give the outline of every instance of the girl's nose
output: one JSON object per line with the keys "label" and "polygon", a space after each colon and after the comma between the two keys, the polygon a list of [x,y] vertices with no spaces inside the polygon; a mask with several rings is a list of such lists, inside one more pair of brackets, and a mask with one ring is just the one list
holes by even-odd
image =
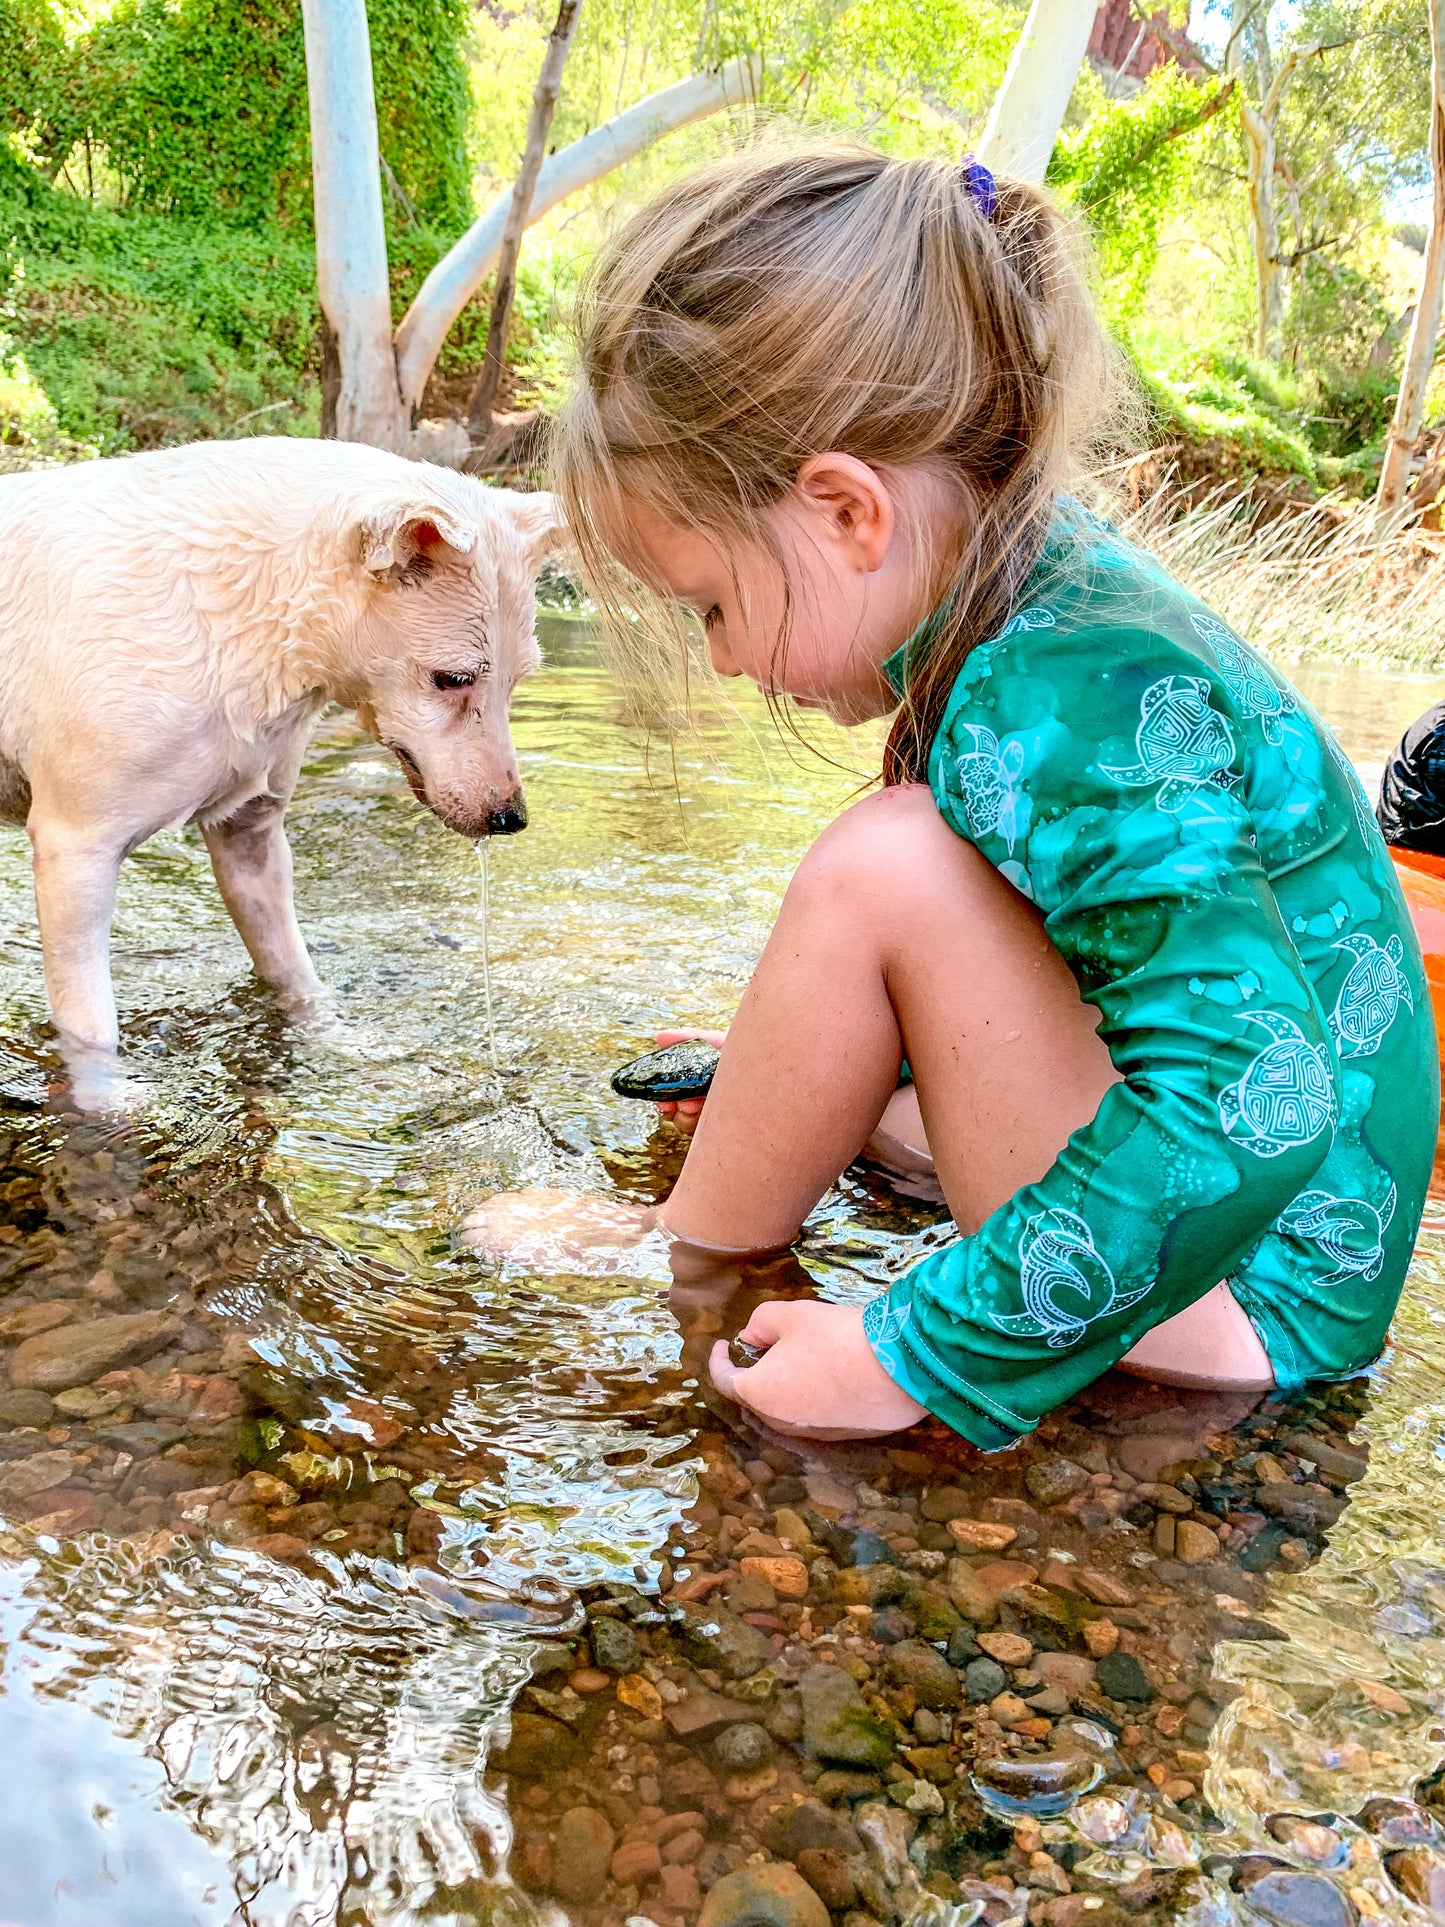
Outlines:
{"label": "girl's nose", "polygon": [[719,629],[710,632],[707,639],[710,658],[714,670],[720,677],[734,678],[743,674],[728,646],[724,631]]}

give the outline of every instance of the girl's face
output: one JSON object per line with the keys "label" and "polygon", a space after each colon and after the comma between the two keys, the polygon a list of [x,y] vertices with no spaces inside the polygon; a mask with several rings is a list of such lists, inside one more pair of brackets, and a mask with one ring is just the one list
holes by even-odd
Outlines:
{"label": "girl's face", "polygon": [[934,555],[948,515],[941,490],[918,478],[888,478],[847,454],[825,454],[806,463],[788,496],[768,514],[786,575],[768,550],[750,541],[726,548],[705,533],[670,522],[643,503],[629,502],[629,563],[661,594],[695,612],[704,627],[713,666],[722,676],[746,675],[771,696],[787,695],[847,726],[889,713],[899,700],[881,667],[931,610],[932,598],[926,559]]}

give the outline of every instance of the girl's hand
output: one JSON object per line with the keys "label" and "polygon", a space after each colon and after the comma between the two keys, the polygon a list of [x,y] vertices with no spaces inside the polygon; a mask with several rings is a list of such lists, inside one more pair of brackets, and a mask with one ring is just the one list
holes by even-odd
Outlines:
{"label": "girl's hand", "polygon": [[[692,1134],[706,1098],[690,1098],[659,1103],[656,1107],[660,1117],[669,1121],[684,1135]],[[657,1048],[663,1048],[683,1041],[700,1040],[721,1048],[725,1040],[725,1031],[695,1030],[664,1030],[657,1033]]]}
{"label": "girl's hand", "polygon": [[726,1342],[715,1344],[710,1359],[711,1376],[719,1392],[745,1406],[776,1432],[824,1440],[880,1436],[907,1428],[926,1415],[926,1408],[901,1389],[883,1370],[863,1333],[862,1308],[802,1300],[768,1302],[758,1306],[739,1336],[748,1343],[770,1348],[756,1365],[742,1369],[731,1363]]}

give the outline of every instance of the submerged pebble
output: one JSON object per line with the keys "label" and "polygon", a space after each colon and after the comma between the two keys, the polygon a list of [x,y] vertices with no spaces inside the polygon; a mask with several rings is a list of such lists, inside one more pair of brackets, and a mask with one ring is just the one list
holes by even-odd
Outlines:
{"label": "submerged pebble", "polygon": [[1102,1765],[1082,1754],[1074,1753],[1057,1756],[1001,1756],[977,1764],[971,1782],[986,1806],[1001,1814],[1028,1814],[1040,1819],[1062,1813],[1103,1779]]}
{"label": "submerged pebble", "polygon": [[1299,1858],[1318,1866],[1331,1868],[1341,1865],[1348,1858],[1348,1848],[1345,1841],[1330,1822],[1320,1817],[1310,1817],[1288,1813],[1279,1813],[1268,1816],[1265,1828],[1273,1838]]}

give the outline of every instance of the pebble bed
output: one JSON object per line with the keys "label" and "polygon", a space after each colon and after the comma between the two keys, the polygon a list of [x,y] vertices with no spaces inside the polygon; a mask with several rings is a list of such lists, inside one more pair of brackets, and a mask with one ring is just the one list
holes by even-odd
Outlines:
{"label": "pebble bed", "polygon": [[[1111,1927],[1126,1917],[1211,1922],[1255,1918],[1286,1927],[1338,1927],[1383,1914],[1445,1916],[1445,1836],[1427,1803],[1375,1798],[1354,1815],[1270,1813],[1271,1853],[1211,1852],[1219,1826],[1202,1792],[1212,1728],[1231,1692],[1210,1674],[1215,1641],[1283,1638],[1258,1612],[1271,1570],[1306,1567],[1366,1466],[1351,1439],[1361,1388],[1269,1406],[1221,1434],[1189,1430],[1189,1401],[1168,1411],[1115,1384],[1047,1421],[1027,1446],[990,1461],[923,1429],[901,1447],[875,1452],[863,1478],[716,1428],[703,1432],[701,1493],[669,1547],[660,1596],[609,1586],[588,1601],[586,1640],[551,1652],[512,1714],[510,1743],[493,1764],[508,1776],[517,1836],[512,1870],[527,1889],[556,1896],[584,1927],[616,1927],[642,1916],[662,1926],[883,1927],[920,1918]],[[1375,1684],[1382,1711],[1405,1711],[1403,1697]]]}
{"label": "pebble bed", "polygon": [[[891,1446],[796,1450],[756,1436],[699,1394],[664,1415],[640,1403],[639,1423],[673,1432],[698,1464],[698,1494],[669,1537],[657,1579],[514,1608],[518,1627],[545,1634],[491,1763],[492,1784],[511,1815],[510,1878],[543,1909],[555,1903],[580,1927],[885,1927],[918,1922],[1113,1927],[1126,1916],[1207,1924],[1256,1918],[1283,1927],[1347,1927],[1363,1917],[1445,1918],[1445,1840],[1429,1799],[1372,1798],[1352,1815],[1275,1811],[1264,1821],[1272,1851],[1226,1852],[1206,1795],[1211,1732],[1232,1691],[1212,1674],[1217,1642],[1282,1639],[1269,1614],[1270,1575],[1308,1567],[1368,1466],[1352,1435],[1369,1393],[1363,1382],[1221,1419],[1208,1402],[1110,1378],[1049,1420],[1019,1449],[986,1459],[932,1425]],[[145,1557],[219,1541],[325,1577],[327,1559],[408,1568],[447,1595],[439,1480],[456,1480],[455,1445],[438,1423],[454,1388],[434,1353],[398,1340],[385,1359],[385,1400],[338,1396],[265,1362],[229,1306],[228,1285],[253,1275],[266,1228],[249,1193],[232,1244],[217,1237],[213,1178],[160,1168],[119,1185],[114,1153],[73,1140],[40,1169],[0,1134],[0,1507],[12,1556],[35,1544],[123,1542]],[[697,1313],[685,1345],[695,1358],[719,1328],[716,1312]],[[1364,1683],[1384,1716],[1410,1710],[1390,1686]]]}

